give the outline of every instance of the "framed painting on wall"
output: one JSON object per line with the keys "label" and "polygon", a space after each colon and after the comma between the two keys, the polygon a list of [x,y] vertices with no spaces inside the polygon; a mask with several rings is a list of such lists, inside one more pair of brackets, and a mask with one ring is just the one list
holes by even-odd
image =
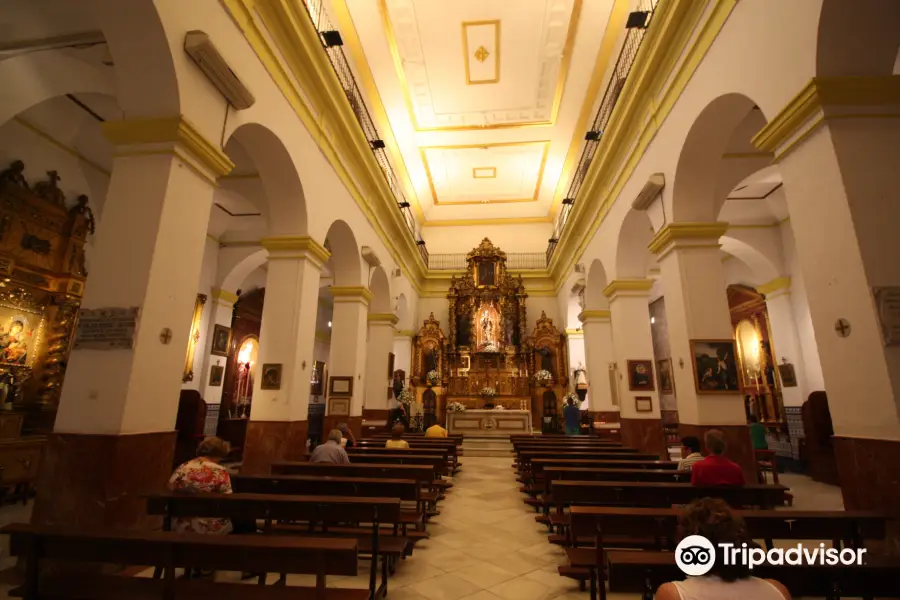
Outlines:
{"label": "framed painting on wall", "polygon": [[794,365],[790,363],[784,363],[778,366],[778,371],[783,387],[797,387],[797,382]]}
{"label": "framed painting on wall", "polygon": [[221,325],[215,324],[212,339],[211,354],[218,356],[227,356],[231,340],[231,328]]}
{"label": "framed painting on wall", "polygon": [[630,391],[655,391],[655,386],[653,376],[651,360],[627,360],[627,368],[629,388]]}
{"label": "framed painting on wall", "polygon": [[665,394],[674,394],[674,380],[672,370],[672,363],[670,357],[657,361],[657,373],[659,381],[659,392]]}
{"label": "framed painting on wall", "polygon": [[282,364],[270,364],[262,364],[262,377],[260,389],[265,390],[280,390],[281,386],[282,368]]}
{"label": "framed painting on wall", "polygon": [[224,372],[224,367],[219,365],[211,366],[209,382],[210,387],[218,387],[222,385],[223,378]]}
{"label": "framed painting on wall", "polygon": [[636,396],[635,399],[635,412],[652,412],[652,397],[648,396]]}
{"label": "framed painting on wall", "polygon": [[697,394],[718,394],[723,393],[740,394],[738,379],[734,339],[719,339],[717,340],[690,340],[691,354]]}
{"label": "framed painting on wall", "polygon": [[331,376],[329,380],[329,389],[328,394],[329,398],[334,397],[343,397],[348,398],[352,396],[353,386],[353,378],[345,376]]}

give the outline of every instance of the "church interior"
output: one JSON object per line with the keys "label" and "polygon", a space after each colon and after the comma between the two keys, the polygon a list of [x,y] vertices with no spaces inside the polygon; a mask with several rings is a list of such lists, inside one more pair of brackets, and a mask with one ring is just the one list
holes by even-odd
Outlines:
{"label": "church interior", "polygon": [[[900,3],[891,0],[79,0],[0,0],[0,591],[11,597],[101,598],[300,594],[319,600],[547,600],[745,598],[900,598],[900,273],[896,176],[900,162]],[[722,575],[721,557],[696,576],[681,565],[683,537],[733,525],[745,542],[765,550],[801,546],[867,555],[854,567],[766,562],[736,578]],[[702,481],[713,463],[744,482]],[[323,448],[346,461],[318,460]]]}

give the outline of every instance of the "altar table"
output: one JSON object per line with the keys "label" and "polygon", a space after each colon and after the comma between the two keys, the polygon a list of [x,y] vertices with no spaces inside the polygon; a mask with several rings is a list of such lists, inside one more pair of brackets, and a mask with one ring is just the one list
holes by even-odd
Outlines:
{"label": "altar table", "polygon": [[460,412],[451,412],[447,414],[448,431],[452,434],[462,434],[480,437],[507,437],[512,434],[532,433],[531,411],[521,410],[476,410],[472,409]]}

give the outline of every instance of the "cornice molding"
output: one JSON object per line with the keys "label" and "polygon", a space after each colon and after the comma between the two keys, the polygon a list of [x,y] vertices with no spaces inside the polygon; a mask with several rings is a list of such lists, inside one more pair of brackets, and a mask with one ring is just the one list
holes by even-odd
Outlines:
{"label": "cornice molding", "polygon": [[[224,176],[233,170],[234,164],[220,147],[207,139],[189,122],[181,116],[170,117],[108,121],[101,124],[102,131],[107,140],[116,147],[115,156],[122,156],[152,154],[172,152],[202,173],[210,173],[207,177],[214,183],[217,178]],[[174,144],[174,148],[168,149],[164,147],[156,149],[134,148],[134,147]]]}
{"label": "cornice molding", "polygon": [[384,324],[388,324],[394,327],[399,321],[399,317],[398,317],[392,313],[368,313],[367,319],[369,323]]}
{"label": "cornice molding", "polygon": [[603,291],[605,297],[610,298],[620,295],[643,296],[648,295],[653,286],[654,282],[652,279],[618,279],[610,282]]}
{"label": "cornice molding", "polygon": [[566,329],[565,330],[565,334],[570,337],[575,336],[584,336],[584,330],[582,329],[578,329],[568,328]]}
{"label": "cornice molding", "polygon": [[719,240],[727,231],[730,224],[723,222],[686,222],[682,223],[670,223],[659,230],[648,245],[648,248],[652,254],[658,255],[664,253],[673,243],[683,240]]}
{"label": "cornice molding", "polygon": [[777,291],[790,288],[791,282],[791,277],[787,276],[782,276],[756,287],[757,292],[765,296],[767,296]]}
{"label": "cornice molding", "polygon": [[310,236],[275,236],[262,238],[259,243],[264,248],[270,252],[269,260],[277,259],[300,258],[312,259],[321,268],[328,260],[331,254],[325,247]]}
{"label": "cornice molding", "polygon": [[[738,0],[669,0],[660,3],[653,17],[654,22],[647,32],[620,97],[579,194],[581,200],[576,203],[560,237],[560,242],[549,266],[557,291],[563,286],[575,263],[584,252],[647,149],[737,4]],[[704,14],[709,16],[700,24]]]}
{"label": "cornice molding", "polygon": [[328,288],[331,295],[337,302],[348,302],[359,301],[368,304],[375,296],[367,286],[332,286]]}
{"label": "cornice molding", "polygon": [[239,298],[236,293],[220,288],[213,288],[211,291],[211,295],[214,301],[229,305],[233,305]]}
{"label": "cornice molding", "polygon": [[[824,122],[830,118],[900,117],[900,75],[877,77],[853,76],[812,78],[779,112],[770,122],[752,138],[752,144],[763,151],[775,153],[776,161],[782,158],[810,135]],[[870,109],[880,106],[894,106],[893,115],[872,114]],[[853,107],[863,108],[863,111],[852,111]]]}
{"label": "cornice molding", "polygon": [[583,310],[578,316],[578,318],[584,325],[590,321],[594,321],[607,322],[611,320],[611,311],[608,309],[595,309],[591,310]]}
{"label": "cornice molding", "polygon": [[413,330],[397,330],[395,333],[395,338],[398,337],[410,337],[410,338],[416,335],[416,332]]}

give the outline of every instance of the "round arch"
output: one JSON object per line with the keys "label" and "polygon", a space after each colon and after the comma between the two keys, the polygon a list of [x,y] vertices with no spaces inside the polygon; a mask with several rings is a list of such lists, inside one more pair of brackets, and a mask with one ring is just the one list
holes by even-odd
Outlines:
{"label": "round arch", "polygon": [[626,278],[642,279],[646,277],[649,265],[653,258],[648,248],[653,236],[653,227],[650,219],[646,212],[630,209],[621,224],[616,245],[615,274],[616,279]]}
{"label": "round arch", "polygon": [[369,282],[369,288],[373,295],[373,297],[369,305],[369,312],[376,313],[391,313],[393,308],[391,302],[390,287],[387,275],[382,267],[378,266],[373,269]]}
{"label": "round arch", "polygon": [[359,286],[363,284],[359,246],[350,226],[344,220],[336,220],[330,225],[325,239],[326,245],[330,251],[329,267],[333,275],[334,286]]}
{"label": "round arch", "polygon": [[238,142],[259,174],[264,191],[265,203],[264,212],[266,216],[269,236],[301,236],[307,234],[307,207],[302,184],[294,163],[288,151],[277,134],[267,127],[258,123],[245,123],[238,127],[229,138]]}
{"label": "round arch", "polygon": [[[672,196],[672,220],[676,222],[711,222],[717,219],[726,194],[716,193],[721,187],[719,175],[724,153],[736,129],[756,105],[748,96],[732,93],[719,96],[706,106],[691,126],[680,152],[675,172]],[[740,182],[741,176],[734,183]]]}
{"label": "round arch", "polygon": [[609,302],[607,297],[602,293],[608,284],[608,280],[606,271],[602,263],[599,259],[595,259],[591,263],[588,270],[585,294],[585,310],[609,310]]}
{"label": "round arch", "polygon": [[266,263],[268,255],[268,251],[263,249],[254,251],[236,262],[234,265],[224,276],[219,287],[230,292],[234,292],[242,286],[251,273]]}
{"label": "round arch", "polygon": [[739,260],[746,265],[753,275],[755,284],[765,283],[777,278],[780,274],[774,262],[761,251],[746,241],[726,235],[720,238],[721,249]]}
{"label": "round arch", "polygon": [[397,298],[396,303],[395,313],[398,318],[397,328],[400,330],[407,330],[412,328],[412,317],[407,298],[404,293],[400,293]]}
{"label": "round arch", "polygon": [[885,76],[892,75],[900,46],[900,3],[881,0],[823,0],[819,21],[816,62],[816,73],[817,77],[834,76]]}

